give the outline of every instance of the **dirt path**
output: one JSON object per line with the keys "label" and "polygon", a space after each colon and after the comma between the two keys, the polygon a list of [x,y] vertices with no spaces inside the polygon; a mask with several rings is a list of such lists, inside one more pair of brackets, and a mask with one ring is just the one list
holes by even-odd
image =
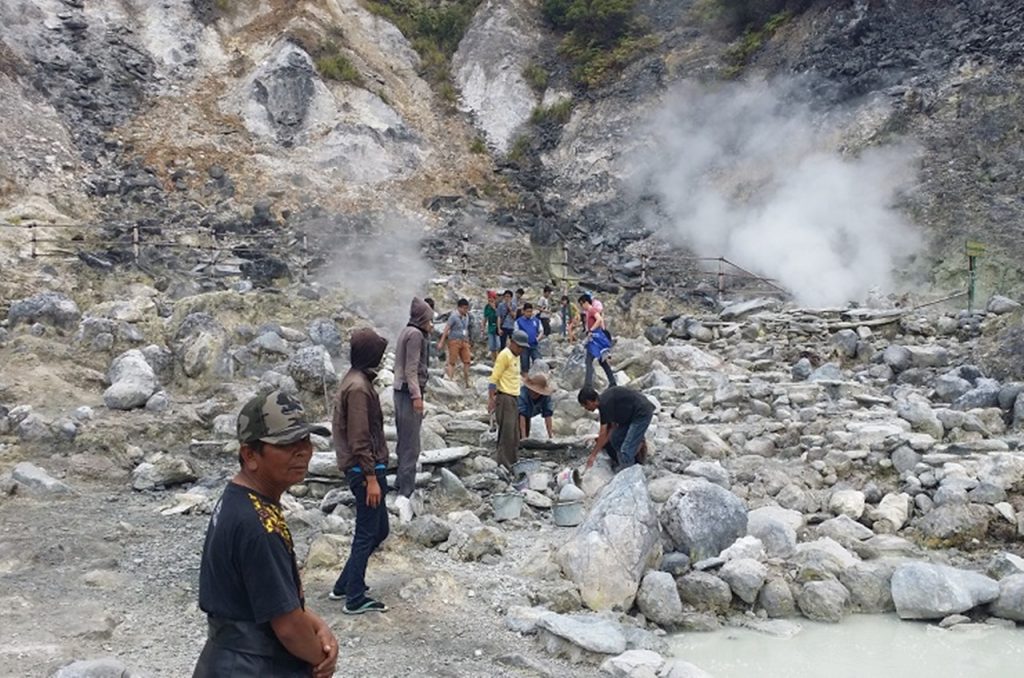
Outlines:
{"label": "dirt path", "polygon": [[[144,676],[188,677],[205,637],[205,621],[196,604],[199,559],[208,515],[161,516],[158,509],[170,503],[171,493],[139,494],[118,486],[75,484],[80,494],[73,498],[8,497],[0,505],[0,676],[46,676],[71,660],[113,655]],[[324,568],[303,574],[309,606],[330,622],[342,644],[338,675],[477,677],[557,675],[569,678],[594,675],[594,667],[569,665],[545,655],[531,638],[522,638],[504,628],[502,611],[515,604],[528,605],[537,581],[520,573],[541,559],[548,540],[558,536],[540,524],[508,533],[506,555],[493,564],[464,563],[395,535],[371,562],[368,581],[392,609],[386,614],[348,618],[325,596],[337,572]]]}

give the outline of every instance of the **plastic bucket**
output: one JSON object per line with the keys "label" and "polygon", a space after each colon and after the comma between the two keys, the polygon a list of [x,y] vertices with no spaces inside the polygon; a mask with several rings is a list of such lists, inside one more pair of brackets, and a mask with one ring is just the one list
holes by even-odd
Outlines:
{"label": "plastic bucket", "polygon": [[583,522],[585,515],[584,506],[582,501],[570,501],[572,502],[557,503],[552,506],[552,515],[554,523],[559,526],[570,527],[576,526]]}
{"label": "plastic bucket", "polygon": [[492,496],[492,504],[494,515],[494,519],[499,522],[518,518],[521,512],[523,505],[523,498],[522,494],[516,493],[500,493]]}

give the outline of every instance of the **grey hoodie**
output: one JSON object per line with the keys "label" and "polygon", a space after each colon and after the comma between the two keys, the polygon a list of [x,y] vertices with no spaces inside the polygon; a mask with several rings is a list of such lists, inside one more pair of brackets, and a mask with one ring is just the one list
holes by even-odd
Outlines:
{"label": "grey hoodie", "polygon": [[428,376],[427,364],[428,358],[428,345],[426,332],[422,329],[425,322],[433,320],[434,312],[422,299],[416,297],[411,301],[409,322],[396,339],[396,349],[394,390],[399,391],[407,387],[413,400],[422,398],[426,387]]}

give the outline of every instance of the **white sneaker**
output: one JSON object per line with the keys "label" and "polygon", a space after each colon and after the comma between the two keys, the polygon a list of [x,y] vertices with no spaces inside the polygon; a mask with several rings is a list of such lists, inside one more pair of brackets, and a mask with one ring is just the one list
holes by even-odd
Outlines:
{"label": "white sneaker", "polygon": [[394,505],[398,511],[400,523],[409,523],[413,517],[413,511],[411,503],[408,497],[401,495],[396,498]]}

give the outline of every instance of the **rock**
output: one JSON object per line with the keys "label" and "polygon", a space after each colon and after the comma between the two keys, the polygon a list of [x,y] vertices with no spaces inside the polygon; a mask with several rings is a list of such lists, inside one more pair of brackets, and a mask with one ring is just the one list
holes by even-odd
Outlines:
{"label": "rock", "polygon": [[440,476],[440,490],[451,500],[458,503],[469,503],[473,498],[472,494],[467,489],[459,477],[446,468],[441,468],[439,472]]}
{"label": "rock", "polygon": [[343,555],[347,541],[335,534],[322,534],[311,543],[304,564],[304,570],[326,569],[338,571],[344,564]]}
{"label": "rock", "polygon": [[855,330],[849,329],[843,329],[832,335],[831,340],[832,344],[836,347],[837,352],[841,358],[854,358],[857,354],[857,349],[860,338]]}
{"label": "rock", "polygon": [[950,614],[961,613],[996,599],[1000,593],[999,583],[979,573],[936,564],[914,562],[899,566],[892,575],[891,584],[892,596],[898,616],[903,619],[940,619]]}
{"label": "rock", "polygon": [[50,676],[52,678],[124,678],[134,674],[130,672],[124,664],[114,657],[76,661],[61,668]]}
{"label": "rock", "polygon": [[898,473],[902,473],[912,471],[922,459],[922,456],[907,445],[902,445],[894,450],[891,456],[893,467]]}
{"label": "rock", "polygon": [[16,421],[15,432],[21,441],[30,442],[39,442],[48,439],[51,435],[51,428],[49,422],[40,414],[33,412],[28,412],[23,418],[16,420],[12,417],[10,421]]}
{"label": "rock", "polygon": [[727,489],[731,486],[731,477],[729,472],[723,467],[719,461],[705,460],[696,460],[688,464],[684,472],[686,475],[696,477],[703,478],[715,484]]}
{"label": "rock", "polygon": [[186,315],[175,334],[173,343],[174,353],[181,365],[186,376],[195,379],[205,376],[213,376],[230,373],[225,347],[228,340],[227,332],[213,316],[204,312],[196,312]]}
{"label": "rock", "polygon": [[423,450],[420,455],[419,462],[424,465],[433,465],[450,463],[466,457],[470,454],[471,448],[467,446],[459,446],[443,448]]}
{"label": "rock", "polygon": [[131,349],[114,359],[108,372],[108,376],[111,386],[103,393],[104,403],[108,409],[125,410],[144,407],[149,399],[156,391],[158,387],[155,373],[142,352],[137,349]]}
{"label": "rock", "polygon": [[644,331],[644,335],[651,344],[656,345],[662,345],[667,341],[670,335],[670,329],[662,325],[648,326]]}
{"label": "rock", "polygon": [[802,614],[812,620],[831,622],[835,623],[841,621],[846,612],[850,597],[849,591],[838,581],[837,580],[814,581],[804,584],[797,595],[797,603]]}
{"label": "rock", "polygon": [[498,529],[487,525],[469,529],[469,530],[453,527],[445,544],[447,552],[457,559],[468,562],[478,561],[488,555],[501,555],[506,545],[505,535]]}
{"label": "rock", "polygon": [[883,353],[883,362],[887,365],[896,373],[902,372],[910,367],[912,362],[912,356],[910,350],[903,346],[894,344],[888,346]]}
{"label": "rock", "polygon": [[[796,530],[788,523],[764,509],[757,509],[748,513],[748,523],[747,530],[748,534],[757,538],[762,542],[766,553],[769,557],[787,558],[795,551],[797,540]],[[799,524],[802,524],[802,516],[797,513]],[[777,509],[784,512],[788,509]]]}
{"label": "rock", "polygon": [[979,379],[974,388],[955,399],[952,405],[954,409],[965,411],[982,408],[998,408],[1001,386],[998,381],[990,379]]}
{"label": "rock", "polygon": [[835,515],[840,515],[847,516],[853,519],[858,519],[863,515],[865,508],[865,498],[864,493],[858,490],[835,490],[829,498],[829,510]]}
{"label": "rock", "polygon": [[311,458],[308,468],[307,475],[312,476],[320,476],[342,478],[343,476],[338,466],[337,458],[334,452],[314,452]]}
{"label": "rock", "polygon": [[768,572],[763,564],[752,558],[741,558],[727,561],[718,574],[729,586],[735,595],[748,604],[753,604],[766,580]]}
{"label": "rock", "polygon": [[938,377],[935,382],[934,393],[934,399],[940,402],[951,403],[972,390],[973,386],[970,382],[954,373],[946,373]]}
{"label": "rock", "polygon": [[593,610],[617,608],[627,610],[631,607],[645,570],[661,558],[661,537],[655,507],[647,491],[642,466],[633,466],[617,474],[594,504],[586,518],[566,544],[559,548],[555,557],[567,577],[578,586],[584,603]]}
{"label": "rock", "polygon": [[406,528],[406,534],[414,541],[426,547],[431,547],[447,540],[451,532],[451,526],[444,520],[432,514],[427,514],[414,517]]}
{"label": "rock", "polygon": [[167,487],[196,480],[198,476],[191,462],[187,459],[173,456],[163,453],[159,453],[148,461],[140,464],[132,471],[132,487],[137,490],[149,490],[161,487]]}
{"label": "rock", "polygon": [[1008,552],[1002,552],[995,555],[989,563],[986,569],[986,573],[990,576],[998,580],[1011,575],[1024,574],[1024,558]]}
{"label": "rock", "polygon": [[65,295],[52,292],[44,292],[26,299],[16,300],[11,303],[7,316],[11,329],[21,323],[32,324],[44,322],[62,329],[69,330],[76,328],[81,314],[76,303]]}
{"label": "rock", "polygon": [[911,500],[910,496],[904,493],[897,494],[889,493],[884,496],[877,507],[868,510],[868,517],[876,523],[886,521],[888,529],[894,532],[902,528],[909,516]]}
{"label": "rock", "polygon": [[731,606],[732,596],[732,591],[729,585],[725,581],[710,573],[699,571],[693,571],[680,578],[677,584],[681,600],[699,610],[715,612],[727,610]]}
{"label": "rock", "polygon": [[609,655],[618,655],[626,650],[626,639],[618,625],[606,620],[592,616],[582,615],[564,615],[550,612],[540,616],[536,624],[536,628],[563,640],[589,653]]}
{"label": "rock", "polygon": [[914,525],[932,548],[955,546],[962,546],[974,540],[983,539],[988,531],[990,516],[989,510],[976,504],[956,503],[945,503],[937,506],[919,519],[914,521]]}
{"label": "rock", "polygon": [[854,608],[863,613],[879,613],[892,611],[894,607],[891,591],[891,577],[897,565],[894,561],[864,561],[845,569],[840,573],[839,580],[849,590],[851,603]]}
{"label": "rock", "polygon": [[758,602],[761,607],[770,618],[787,618],[796,615],[796,603],[789,585],[780,577],[775,577],[768,580],[762,588],[758,596]]}
{"label": "rock", "polygon": [[314,345],[318,345],[324,347],[332,357],[341,357],[343,353],[344,347],[343,341],[335,323],[331,320],[327,318],[317,318],[310,322],[307,328],[307,334]]}
{"label": "rock", "polygon": [[763,543],[755,537],[747,535],[738,539],[730,546],[722,551],[719,556],[724,561],[746,558],[751,558],[758,561],[763,560],[766,556]]}
{"label": "rock", "polygon": [[811,375],[813,371],[813,366],[811,362],[807,357],[802,358],[792,365],[791,370],[791,379],[794,381],[806,381]]}
{"label": "rock", "polygon": [[661,515],[661,521],[678,550],[687,553],[693,561],[716,556],[738,538],[745,535],[747,530],[747,511],[743,501],[727,490],[709,482],[703,481],[678,489],[666,503]]}
{"label": "rock", "polygon": [[682,613],[682,603],[673,576],[666,572],[651,570],[643,577],[636,599],[637,606],[646,618],[662,626],[668,626],[674,623]]}
{"label": "rock", "polygon": [[849,516],[844,514],[832,519],[827,520],[818,525],[817,530],[818,534],[823,537],[828,537],[845,546],[871,538],[875,535],[870,529],[859,523]]}
{"label": "rock", "polygon": [[808,377],[808,381],[812,382],[823,381],[843,381],[843,376],[840,366],[833,363],[825,363],[813,371]]}
{"label": "rock", "polygon": [[325,386],[329,390],[333,388],[336,382],[337,376],[328,352],[323,346],[316,345],[300,348],[288,363],[288,374],[292,377],[299,388],[315,393],[323,393]]}
{"label": "rock", "polygon": [[990,314],[1001,315],[1011,313],[1021,308],[1021,304],[1007,297],[999,295],[993,295],[988,302],[986,309]]}
{"label": "rock", "polygon": [[944,347],[935,345],[929,345],[927,346],[912,346],[907,348],[910,354],[911,363],[911,367],[917,367],[932,368],[943,367],[949,364],[949,352]]}
{"label": "rock", "polygon": [[263,333],[253,340],[251,346],[259,353],[283,356],[289,356],[291,351],[286,341],[276,332],[269,331]]}
{"label": "rock", "polygon": [[659,568],[663,571],[668,573],[674,577],[680,576],[686,573],[690,568],[690,559],[686,554],[675,552],[664,554]]}
{"label": "rock", "polygon": [[55,495],[70,494],[74,491],[66,484],[54,478],[41,468],[29,462],[18,462],[11,473],[12,479],[17,483],[18,491],[36,495]]}
{"label": "rock", "polygon": [[944,427],[932,409],[928,400],[917,394],[912,393],[896,401],[896,411],[899,416],[910,423],[915,431],[920,431],[928,434],[938,440],[942,440],[944,433]]}
{"label": "rock", "polygon": [[999,596],[990,606],[989,610],[994,616],[1019,622],[1024,622],[1024,574],[1015,574],[1003,578],[999,583]]}
{"label": "rock", "polygon": [[836,576],[845,569],[859,563],[859,559],[836,541],[828,537],[823,537],[814,541],[798,544],[795,555],[791,557],[790,562],[800,566],[806,576],[822,577],[829,576]]}
{"label": "rock", "polygon": [[600,672],[613,678],[641,678],[660,675],[658,672],[665,663],[665,659],[659,654],[650,650],[634,649],[605,660],[600,666]]}

